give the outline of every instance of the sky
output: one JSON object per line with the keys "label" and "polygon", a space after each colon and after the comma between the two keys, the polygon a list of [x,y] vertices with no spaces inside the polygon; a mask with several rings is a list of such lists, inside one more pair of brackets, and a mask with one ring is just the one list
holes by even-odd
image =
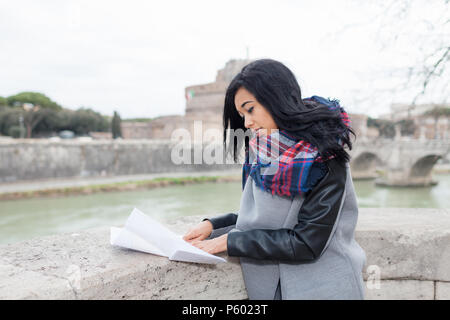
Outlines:
{"label": "sky", "polygon": [[[249,59],[271,58],[282,62],[295,73],[304,97],[315,95],[339,99],[348,112],[364,113],[374,117],[389,112],[390,103],[410,103],[420,87],[411,82],[400,90],[405,83],[404,69],[420,65],[423,54],[450,34],[449,23],[437,30],[433,21],[449,20],[449,11],[444,0],[419,1],[409,0],[385,1],[330,0],[226,1],[138,1],[68,0],[12,1],[0,0],[0,96],[6,97],[25,91],[35,91],[43,93],[64,107],[72,110],[87,106],[105,115],[118,111],[122,118],[151,118],[164,115],[184,114],[186,101],[184,91],[187,86],[214,82],[217,72],[231,59]],[[448,71],[416,102],[421,103],[440,103],[450,101],[441,84],[448,83]],[[403,14],[403,4],[411,4]]]}

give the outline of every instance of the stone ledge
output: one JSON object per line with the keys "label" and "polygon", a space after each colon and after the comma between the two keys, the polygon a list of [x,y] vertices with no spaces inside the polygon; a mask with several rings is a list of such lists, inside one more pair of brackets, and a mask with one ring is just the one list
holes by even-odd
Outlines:
{"label": "stone ledge", "polygon": [[[222,254],[230,263],[216,265],[194,264],[170,261],[166,258],[144,253],[113,247],[109,243],[109,227],[101,227],[73,234],[61,234],[0,246],[0,299],[246,299],[247,296],[238,259]],[[380,289],[366,290],[367,299],[444,299],[449,296],[450,268],[450,211],[441,209],[368,209],[361,208],[355,238],[367,253],[367,266],[375,265],[379,268]],[[176,232],[182,234],[191,226],[202,220],[203,216],[182,217],[168,226]],[[366,272],[363,277],[368,280]]]}
{"label": "stone ledge", "polygon": [[238,259],[229,259],[229,263],[216,265],[194,264],[170,261],[166,258],[111,246],[109,242],[109,227],[102,227],[88,230],[77,234],[64,234],[39,238],[15,244],[1,246],[0,275],[0,299],[203,299],[214,297],[222,299],[246,299],[246,294]]}
{"label": "stone ledge", "polygon": [[446,209],[398,208],[360,208],[360,213],[355,234],[356,240],[366,252],[367,258],[366,265],[377,265],[381,272],[381,279],[406,279],[440,281],[450,281],[450,223],[450,210]]}
{"label": "stone ledge", "polygon": [[450,282],[436,282],[436,292],[435,299],[438,300],[450,300]]}
{"label": "stone ledge", "polygon": [[365,299],[368,300],[434,300],[434,281],[406,280],[380,280],[378,288],[374,287],[368,287],[366,281]]}

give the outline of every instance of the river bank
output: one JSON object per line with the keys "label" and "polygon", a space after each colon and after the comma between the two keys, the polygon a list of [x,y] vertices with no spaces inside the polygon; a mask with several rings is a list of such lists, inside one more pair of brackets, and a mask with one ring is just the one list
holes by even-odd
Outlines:
{"label": "river bank", "polygon": [[[164,187],[176,185],[183,185],[203,183],[239,182],[242,178],[242,172],[239,170],[227,170],[225,171],[170,173],[166,173],[143,175],[115,176],[108,177],[86,178],[51,179],[17,183],[6,183],[0,184],[0,200],[15,200],[44,197],[63,197],[75,195],[86,195],[104,192],[133,191]],[[433,174],[450,174],[450,165],[438,165],[433,170]]]}
{"label": "river bank", "polygon": [[149,189],[177,185],[182,185],[202,183],[211,183],[234,182],[241,181],[241,171],[229,170],[227,171],[172,173],[168,173],[145,175],[122,176],[80,179],[59,179],[35,181],[31,181],[28,183],[9,183],[0,185],[0,200],[15,200],[42,197],[62,197],[76,195],[86,195],[103,192],[131,191]]}

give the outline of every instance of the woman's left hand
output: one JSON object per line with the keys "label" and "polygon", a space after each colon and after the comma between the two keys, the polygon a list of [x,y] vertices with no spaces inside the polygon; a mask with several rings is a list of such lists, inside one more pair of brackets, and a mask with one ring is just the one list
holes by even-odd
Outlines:
{"label": "woman's left hand", "polygon": [[199,240],[191,242],[192,245],[207,252],[211,254],[215,254],[220,252],[227,251],[227,234],[225,234],[221,236],[213,239],[200,241]]}

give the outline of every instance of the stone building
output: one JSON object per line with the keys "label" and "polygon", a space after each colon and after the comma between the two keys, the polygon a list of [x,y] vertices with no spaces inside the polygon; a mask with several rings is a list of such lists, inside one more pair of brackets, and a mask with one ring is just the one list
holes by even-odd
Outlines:
{"label": "stone building", "polygon": [[431,110],[437,106],[434,104],[423,104],[413,105],[409,104],[393,103],[390,107],[390,113],[380,116],[380,119],[382,119],[394,121],[398,121],[409,118],[412,118],[423,115],[426,112]]}
{"label": "stone building", "polygon": [[[185,88],[186,104],[185,115],[171,115],[158,117],[148,122],[122,122],[121,126],[123,139],[171,139],[175,129],[186,129],[193,140],[203,139],[204,134],[210,136],[209,138],[205,136],[205,141],[215,139],[210,135],[214,132],[219,135],[220,140],[223,133],[222,114],[226,89],[234,76],[247,64],[253,60],[241,59],[233,59],[228,61],[223,69],[218,70],[215,81],[210,83],[189,86]],[[206,134],[207,130],[211,134]]]}
{"label": "stone building", "polygon": [[366,136],[367,130],[367,120],[368,116],[363,114],[349,114],[349,117],[351,122],[351,126],[354,131],[357,138],[358,140],[361,136],[362,137]]}
{"label": "stone building", "polygon": [[411,137],[415,139],[450,139],[450,115],[434,116],[426,113],[431,111],[436,108],[445,109],[445,108],[450,109],[450,104],[422,104],[418,105],[398,104],[391,104],[391,113],[380,116],[380,119],[389,120],[393,122],[398,123],[403,120],[412,120],[414,124],[414,132]]}
{"label": "stone building", "polygon": [[[223,69],[218,70],[216,77],[214,82],[189,86],[185,88],[186,106],[184,115],[171,115],[158,117],[148,122],[130,122],[122,121],[121,127],[122,131],[122,135],[124,139],[171,139],[175,129],[186,129],[192,139],[197,140],[201,139],[205,141],[215,139],[219,142],[222,142],[223,129],[222,116],[226,89],[233,78],[244,66],[254,60],[244,59],[233,59],[228,61]],[[375,135],[367,126],[367,116],[360,114],[349,114],[354,129],[358,138]],[[214,134],[218,137],[212,138],[210,134]]]}
{"label": "stone building", "polygon": [[424,139],[428,140],[433,139],[439,139],[446,140],[450,139],[450,118],[448,115],[447,117],[443,116],[438,118],[435,118],[431,116],[417,116],[413,118],[413,120],[416,128],[414,132],[414,138],[419,139]]}

